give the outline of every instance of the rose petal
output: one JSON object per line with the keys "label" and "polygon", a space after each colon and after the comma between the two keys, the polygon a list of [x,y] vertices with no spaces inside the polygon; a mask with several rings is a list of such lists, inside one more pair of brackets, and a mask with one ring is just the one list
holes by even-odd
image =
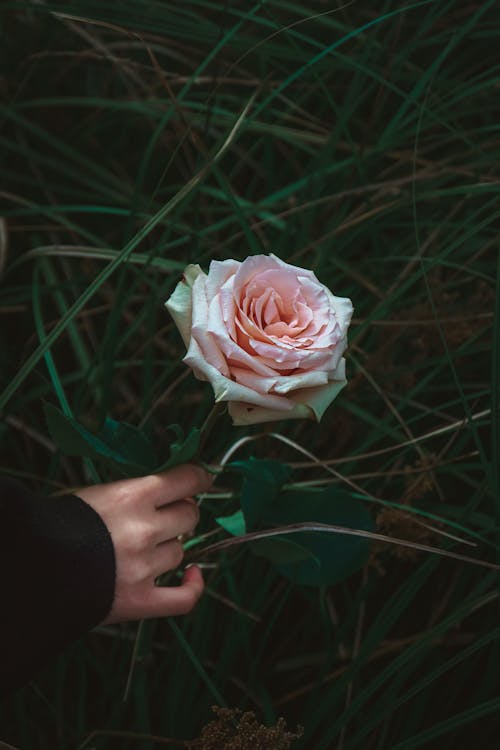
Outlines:
{"label": "rose petal", "polygon": [[165,304],[171,315],[182,337],[187,348],[191,337],[192,309],[192,287],[197,277],[201,275],[206,276],[199,265],[192,264],[187,267],[184,272],[184,279],[178,283],[174,291]]}
{"label": "rose petal", "polygon": [[268,394],[264,396],[251,389],[240,384],[222,375],[220,371],[206,360],[205,356],[196,339],[192,337],[189,349],[183,361],[192,368],[199,380],[208,380],[212,385],[215,396],[215,401],[243,401],[260,406],[269,406],[274,410],[286,413],[292,406],[287,398]]}
{"label": "rose petal", "polygon": [[200,342],[205,336],[211,335],[216,343],[220,353],[228,364],[229,370],[234,363],[241,365],[266,376],[272,376],[275,372],[254,353],[250,353],[240,346],[238,342],[233,340],[229,335],[222,316],[223,315],[217,298],[213,298],[208,305],[208,312],[204,312],[205,318],[205,326],[197,326],[195,334]]}
{"label": "rose petal", "polygon": [[320,421],[326,409],[330,405],[347,383],[345,376],[345,360],[342,360],[337,371],[335,380],[331,380],[327,385],[316,388],[302,389],[295,392],[289,396],[296,404],[304,404],[309,408],[318,422]]}
{"label": "rose petal", "polygon": [[221,288],[225,285],[228,280],[232,280],[242,264],[240,262],[233,260],[227,260],[221,261],[213,260],[210,264],[207,279],[207,286],[206,286],[208,298],[211,299],[219,294]]}
{"label": "rose petal", "polygon": [[345,360],[342,360],[335,374],[337,379],[330,382],[326,385],[315,388],[305,388],[290,394],[289,398],[293,403],[292,408],[284,414],[275,411],[271,408],[254,406],[247,403],[233,402],[229,404],[229,413],[235,425],[247,425],[287,419],[310,418],[320,421],[326,409],[338,395],[345,386],[347,382],[345,378]]}
{"label": "rose petal", "polygon": [[250,339],[250,344],[253,350],[267,363],[276,363],[279,370],[301,368],[302,370],[317,369],[326,369],[326,362],[330,363],[334,362],[333,367],[336,366],[344,350],[341,345],[337,345],[334,349],[329,348],[319,349],[312,348],[306,349],[295,348],[282,342],[280,346]]}
{"label": "rose petal", "polygon": [[227,330],[232,337],[236,340],[236,335],[234,319],[236,313],[236,309],[233,292],[234,277],[241,264],[238,261],[230,260],[224,261],[211,261],[209,269],[209,273],[207,278],[206,295],[208,301],[218,299],[221,307],[223,318]]}
{"label": "rose petal", "polygon": [[353,312],[353,306],[351,300],[348,298],[334,296],[329,290],[327,290],[331,305],[335,311],[335,316],[342,335],[345,336],[351,320]]}
{"label": "rose petal", "polygon": [[298,388],[307,388],[327,384],[328,382],[328,373],[320,371],[303,372],[295,375],[274,375],[274,377],[262,377],[246,369],[232,367],[231,372],[238,382],[257,391],[262,394],[271,393],[278,395],[288,394],[292,391]]}

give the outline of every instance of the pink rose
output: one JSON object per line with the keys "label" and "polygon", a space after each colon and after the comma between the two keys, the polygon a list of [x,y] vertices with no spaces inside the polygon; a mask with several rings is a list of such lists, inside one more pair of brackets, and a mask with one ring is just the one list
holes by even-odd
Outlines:
{"label": "pink rose", "polygon": [[319,421],[327,407],[346,384],[344,352],[347,345],[346,335],[353,309],[350,299],[335,296],[318,280],[313,272],[284,262],[274,255],[257,255],[240,262],[234,260],[212,261],[206,275],[198,265],[190,265],[166,304],[184,340],[187,350],[184,360],[192,369],[197,378],[209,381],[213,387],[216,401],[227,401],[234,424],[239,425],[292,418],[311,417]]}

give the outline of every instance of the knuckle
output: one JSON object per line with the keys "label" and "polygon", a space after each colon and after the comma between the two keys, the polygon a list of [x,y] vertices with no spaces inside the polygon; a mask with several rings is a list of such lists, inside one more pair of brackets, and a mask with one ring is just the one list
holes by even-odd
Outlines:
{"label": "knuckle", "polygon": [[133,522],[130,526],[129,534],[131,551],[142,552],[153,544],[154,540],[154,528],[149,524]]}
{"label": "knuckle", "polygon": [[154,474],[147,474],[141,478],[141,483],[145,492],[148,492],[157,489],[159,484],[161,484],[161,476]]}
{"label": "knuckle", "polygon": [[132,490],[130,486],[127,482],[124,481],[117,484],[115,492],[117,500],[121,506],[125,506],[128,507],[134,503],[136,495]]}
{"label": "knuckle", "polygon": [[182,505],[184,505],[184,512],[186,516],[186,522],[191,528],[195,527],[198,523],[200,514],[198,507],[195,503],[186,502]]}

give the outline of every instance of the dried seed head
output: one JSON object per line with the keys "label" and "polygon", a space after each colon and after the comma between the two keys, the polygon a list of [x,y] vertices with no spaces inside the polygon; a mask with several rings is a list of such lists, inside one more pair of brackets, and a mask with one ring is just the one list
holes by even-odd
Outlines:
{"label": "dried seed head", "polygon": [[214,705],[213,710],[217,718],[205,726],[199,738],[192,743],[190,747],[202,750],[289,750],[292,742],[302,736],[303,728],[298,726],[295,732],[286,732],[286,721],[281,717],[274,727],[267,727],[259,723],[253,712],[243,712],[239,709],[220,708]]}

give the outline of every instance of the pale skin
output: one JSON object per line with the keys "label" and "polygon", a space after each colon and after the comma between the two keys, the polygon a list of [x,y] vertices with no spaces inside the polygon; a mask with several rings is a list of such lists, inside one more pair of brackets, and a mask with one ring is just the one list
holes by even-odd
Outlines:
{"label": "pale skin", "polygon": [[210,475],[199,466],[186,464],[159,474],[86,487],[76,493],[99,514],[109,530],[115,548],[116,570],[115,596],[111,610],[104,623],[108,624],[142,619],[186,614],[192,610],[203,593],[204,583],[200,569],[195,565],[184,570],[181,586],[155,586],[155,579],[166,572],[173,571],[181,565],[184,555],[182,543],[177,537],[192,534],[199,520],[199,511],[193,496],[208,491],[212,481]]}

